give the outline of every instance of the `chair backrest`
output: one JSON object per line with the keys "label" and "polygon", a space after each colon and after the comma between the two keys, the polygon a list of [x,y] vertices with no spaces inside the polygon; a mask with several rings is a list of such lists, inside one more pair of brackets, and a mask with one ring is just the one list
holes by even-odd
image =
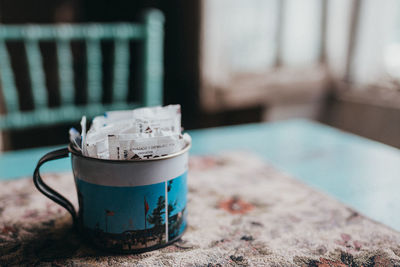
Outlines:
{"label": "chair backrest", "polygon": [[[164,19],[162,13],[157,10],[150,10],[145,13],[143,24],[67,24],[45,25],[0,25],[0,88],[2,92],[5,106],[5,114],[0,114],[0,129],[17,129],[68,122],[76,122],[84,114],[90,117],[102,113],[107,110],[111,110],[132,108],[141,106],[162,105],[163,93],[163,27]],[[6,41],[22,41],[25,47],[27,64],[33,99],[34,109],[27,111],[20,111],[18,92],[8,50],[6,46]],[[48,103],[48,91],[46,87],[42,56],[39,45],[40,41],[53,41],[56,45],[56,55],[58,67],[60,98],[60,106],[49,108]],[[81,41],[85,42],[87,63],[87,104],[79,105],[74,104],[75,95],[74,74],[72,60],[71,41]],[[143,49],[141,56],[140,70],[142,89],[140,102],[128,103],[128,90],[130,55],[130,41],[141,41]],[[114,42],[112,97],[111,104],[102,104],[102,57],[101,40],[110,40]]]}

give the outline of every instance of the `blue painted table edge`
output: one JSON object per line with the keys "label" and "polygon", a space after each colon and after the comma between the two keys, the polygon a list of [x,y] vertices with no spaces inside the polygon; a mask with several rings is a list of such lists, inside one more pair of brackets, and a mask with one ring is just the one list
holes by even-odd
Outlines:
{"label": "blue painted table edge", "polygon": [[[260,132],[256,137],[260,137],[261,131],[265,131],[277,129],[278,131],[293,130],[293,128],[311,128],[318,129],[319,133],[339,135],[344,139],[351,139],[356,142],[374,146],[392,153],[400,155],[400,150],[382,143],[340,130],[318,122],[305,119],[296,119],[273,122],[244,124],[238,125],[219,127],[200,129],[188,131],[193,140],[193,145],[190,153],[193,155],[216,154],[228,150],[237,150],[242,149],[254,152],[260,156],[277,165],[285,171],[285,167],[275,160],[273,156],[259,149],[258,138],[254,139],[254,132]],[[0,153],[0,180],[6,180],[29,176],[32,174],[35,166],[40,157],[49,152],[67,146],[67,144],[62,145],[34,148]],[[42,172],[58,172],[70,170],[69,159],[62,159],[45,165]],[[238,142],[232,142],[227,136],[239,138]],[[213,139],[218,139],[218,143],[204,143],[213,141]],[[18,166],[18,168],[13,168],[9,166]]]}

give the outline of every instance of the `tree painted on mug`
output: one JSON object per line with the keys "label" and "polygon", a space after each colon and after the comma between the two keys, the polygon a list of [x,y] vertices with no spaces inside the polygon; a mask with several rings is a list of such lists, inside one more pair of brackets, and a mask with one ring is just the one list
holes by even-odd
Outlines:
{"label": "tree painted on mug", "polygon": [[183,222],[183,219],[184,209],[173,215],[171,214],[175,211],[177,203],[176,202],[170,203],[168,205],[168,211],[169,235],[169,239],[173,239],[177,237],[179,235],[181,226]]}
{"label": "tree painted on mug", "polygon": [[174,180],[173,179],[169,181],[168,180],[167,191],[167,192],[171,192],[170,191],[172,188],[172,184]]}
{"label": "tree painted on mug", "polygon": [[147,221],[151,224],[153,224],[159,239],[159,243],[161,243],[164,232],[164,220],[162,216],[165,214],[165,200],[164,196],[160,196],[157,202],[157,206],[147,218]]}

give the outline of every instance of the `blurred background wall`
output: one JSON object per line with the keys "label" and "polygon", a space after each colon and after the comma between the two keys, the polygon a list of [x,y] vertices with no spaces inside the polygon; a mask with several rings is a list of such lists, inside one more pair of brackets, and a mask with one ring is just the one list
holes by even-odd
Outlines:
{"label": "blurred background wall", "polygon": [[[22,0],[0,0],[0,24],[47,23],[70,23],[138,21],[146,8],[154,7],[161,10],[165,16],[164,69],[164,104],[181,103],[183,111],[183,124],[186,129],[190,129],[255,122],[300,118],[312,119],[395,146],[400,147],[400,92],[399,88],[400,68],[400,0],[302,0],[191,0],[152,1],[58,0],[37,2]],[[35,129],[3,132],[4,149],[12,149],[66,143],[69,124]],[[9,46],[12,55],[13,67],[20,74],[16,81],[19,86],[21,107],[30,110],[30,86],[24,74],[26,70],[25,55],[17,43]],[[85,73],[80,60],[80,44],[75,44],[74,64],[77,104],[85,99]],[[40,48],[43,54],[48,88],[56,88],[57,80],[54,70],[54,46],[43,43]],[[104,79],[103,101],[107,103],[109,94],[109,79],[106,73],[111,63],[107,61],[107,55],[112,49],[108,43],[102,43]],[[57,106],[59,97],[57,90],[49,89],[49,104]]]}

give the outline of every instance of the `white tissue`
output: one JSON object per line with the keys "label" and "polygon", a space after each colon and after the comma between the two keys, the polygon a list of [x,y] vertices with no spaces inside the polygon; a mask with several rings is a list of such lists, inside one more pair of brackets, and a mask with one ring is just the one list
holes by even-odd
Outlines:
{"label": "white tissue", "polygon": [[98,116],[93,119],[92,124],[86,135],[84,144],[86,156],[104,159],[121,160],[146,159],[161,157],[181,151],[191,140],[188,134],[181,135],[181,110],[180,105],[170,105],[163,107],[160,106],[123,111],[115,111],[107,112],[102,116]]}

